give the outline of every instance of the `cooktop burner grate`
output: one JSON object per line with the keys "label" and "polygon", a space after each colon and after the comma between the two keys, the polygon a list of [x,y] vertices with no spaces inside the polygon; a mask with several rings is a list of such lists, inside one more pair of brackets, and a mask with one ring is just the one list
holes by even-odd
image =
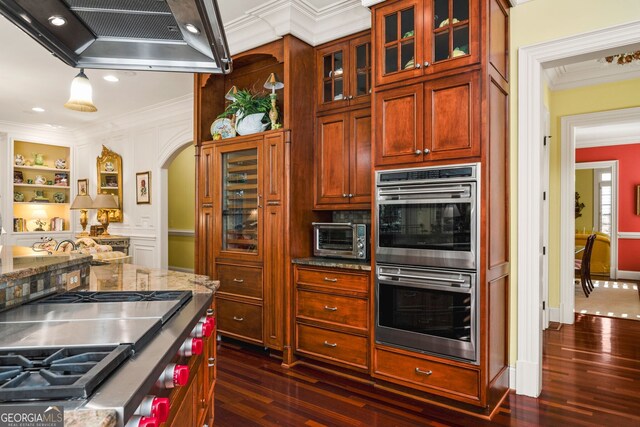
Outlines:
{"label": "cooktop burner grate", "polygon": [[15,350],[0,350],[0,402],[10,402],[32,400],[74,399],[86,399],[104,379],[131,355],[132,350],[130,345],[111,346],[71,347]]}
{"label": "cooktop burner grate", "polygon": [[126,291],[104,292],[97,292],[81,291],[79,292],[67,292],[39,300],[37,303],[77,303],[100,302],[124,302],[147,301],[166,301],[181,300],[181,305],[191,297],[191,292],[187,291]]}

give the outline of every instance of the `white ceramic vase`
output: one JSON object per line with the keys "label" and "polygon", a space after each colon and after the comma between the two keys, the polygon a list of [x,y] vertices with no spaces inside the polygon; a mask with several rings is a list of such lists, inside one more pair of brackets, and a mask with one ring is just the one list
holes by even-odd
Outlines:
{"label": "white ceramic vase", "polygon": [[264,131],[269,124],[262,123],[262,118],[264,117],[264,113],[254,113],[256,114],[251,114],[245,117],[238,115],[236,119],[236,132],[240,135],[248,135]]}

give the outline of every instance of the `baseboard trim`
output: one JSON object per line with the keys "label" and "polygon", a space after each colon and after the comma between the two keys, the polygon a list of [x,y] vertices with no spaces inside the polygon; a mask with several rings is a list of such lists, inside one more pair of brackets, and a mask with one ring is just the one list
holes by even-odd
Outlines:
{"label": "baseboard trim", "polygon": [[511,390],[515,390],[516,388],[516,368],[512,366],[509,366],[509,387]]}
{"label": "baseboard trim", "polygon": [[549,320],[552,322],[561,322],[560,315],[560,308],[558,307],[550,307],[549,310]]}
{"label": "baseboard trim", "polygon": [[541,372],[540,365],[537,363],[529,361],[516,361],[516,385],[515,389],[517,394],[536,398],[540,395],[542,377],[538,374]]}
{"label": "baseboard trim", "polygon": [[640,272],[636,271],[632,271],[618,270],[617,273],[617,278],[619,279],[636,280],[640,280]]}

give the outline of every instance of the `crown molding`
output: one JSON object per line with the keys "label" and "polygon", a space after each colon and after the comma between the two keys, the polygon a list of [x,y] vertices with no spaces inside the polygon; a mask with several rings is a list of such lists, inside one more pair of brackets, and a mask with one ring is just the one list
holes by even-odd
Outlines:
{"label": "crown molding", "polygon": [[582,63],[555,67],[544,70],[544,75],[548,79],[550,89],[556,91],[600,84],[640,78],[640,66],[634,64],[624,65],[601,63],[593,60]]}
{"label": "crown molding", "polygon": [[321,8],[316,8],[306,0],[272,0],[258,7],[244,11],[244,15],[225,24],[225,30],[229,46],[232,54],[239,53],[278,39],[287,34],[291,34],[313,46],[364,30],[371,27],[370,11],[363,4],[362,0],[337,0],[330,4]]}
{"label": "crown molding", "polygon": [[146,127],[153,124],[161,122],[173,122],[185,120],[193,120],[193,94],[188,94],[183,96],[159,103],[131,112],[106,118],[97,124],[93,123],[73,130],[73,134],[78,138],[89,138],[106,134],[113,134],[124,130],[142,126]]}
{"label": "crown molding", "polygon": [[31,124],[7,121],[0,120],[0,133],[8,133],[12,138],[17,139],[36,140],[44,142],[57,142],[66,144],[73,144],[73,134],[71,129],[65,128],[58,128],[44,124]]}

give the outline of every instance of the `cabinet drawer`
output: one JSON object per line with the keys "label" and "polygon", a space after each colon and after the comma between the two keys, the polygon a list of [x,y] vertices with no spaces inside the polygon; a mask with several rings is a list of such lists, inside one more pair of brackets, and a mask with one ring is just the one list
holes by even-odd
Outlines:
{"label": "cabinet drawer", "polygon": [[423,386],[439,394],[454,394],[477,400],[479,396],[479,371],[460,367],[378,349],[375,349],[375,355],[374,370],[378,377],[383,376],[394,382],[407,382]]}
{"label": "cabinet drawer", "polygon": [[368,275],[364,274],[350,273],[339,271],[332,269],[320,269],[316,268],[312,269],[298,267],[298,271],[297,282],[304,284],[318,285],[332,288],[338,290],[351,290],[364,292],[368,292],[369,284]]}
{"label": "cabinet drawer", "polygon": [[368,318],[367,301],[362,299],[327,294],[302,290],[298,290],[297,295],[297,315],[303,317],[324,321],[366,330],[368,325],[367,318]]}
{"label": "cabinet drawer", "polygon": [[366,338],[309,326],[300,324],[297,324],[296,347],[297,351],[314,356],[319,356],[336,362],[340,362],[361,368],[368,368],[368,363],[367,350],[368,346]]}
{"label": "cabinet drawer", "polygon": [[262,341],[262,307],[260,306],[217,298],[217,304],[218,309],[217,324],[218,331],[224,333],[224,332],[249,338],[260,341]]}
{"label": "cabinet drawer", "polygon": [[263,294],[262,279],[262,269],[258,267],[252,267],[233,265],[217,264],[218,277],[221,283],[219,293],[228,293],[250,297],[258,298],[262,298]]}

